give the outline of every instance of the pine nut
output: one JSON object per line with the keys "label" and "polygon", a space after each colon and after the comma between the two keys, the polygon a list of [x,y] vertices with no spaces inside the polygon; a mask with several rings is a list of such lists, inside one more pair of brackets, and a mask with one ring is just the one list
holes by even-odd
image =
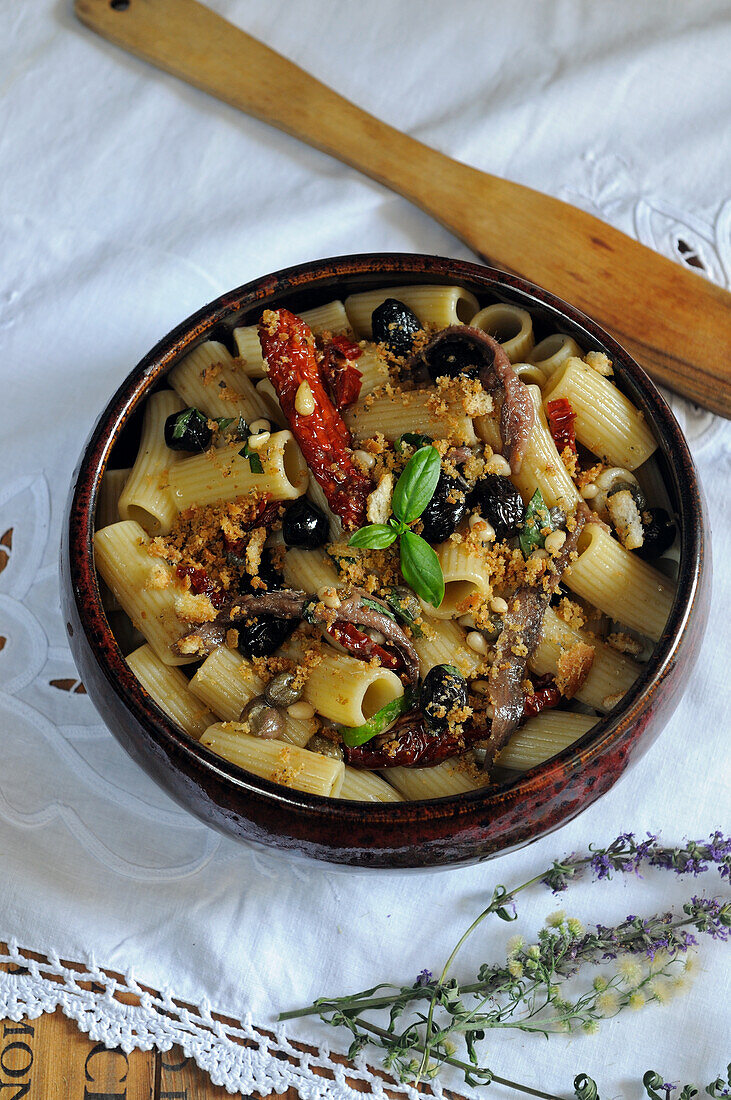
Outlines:
{"label": "pine nut", "polygon": [[458,618],[457,622],[461,626],[466,628],[470,630],[474,629],[474,619],[471,614],[467,614]]}
{"label": "pine nut", "polygon": [[258,434],[249,436],[247,440],[247,445],[249,449],[256,451],[263,449],[267,444],[269,442],[271,433],[268,431],[263,431]]}
{"label": "pine nut", "polygon": [[485,709],[485,715],[489,720],[493,720],[495,712],[493,704],[489,704]]}
{"label": "pine nut", "polygon": [[511,472],[509,464],[501,455],[494,454],[486,464],[485,471],[503,476],[509,476]]}
{"label": "pine nut", "polygon": [[487,642],[483,635],[477,631],[472,631],[467,636],[466,643],[470,649],[481,655],[486,655],[488,651],[488,647]]}
{"label": "pine nut", "polygon": [[470,516],[469,523],[470,529],[479,540],[483,542],[491,542],[495,540],[496,534],[493,526],[479,515],[474,514]]}
{"label": "pine nut", "polygon": [[269,420],[260,417],[252,422],[249,427],[249,431],[251,435],[255,435],[266,432],[270,432],[271,428],[271,424]]}
{"label": "pine nut", "polygon": [[370,470],[375,464],[375,456],[361,449],[353,451],[353,459],[359,464]]}
{"label": "pine nut", "polygon": [[324,586],[317,591],[318,599],[327,607],[331,609],[338,609],[341,605],[341,601],[335,589],[329,586]]}
{"label": "pine nut", "polygon": [[540,548],[533,551],[530,556],[530,560],[544,560],[549,558],[549,552],[542,548]]}
{"label": "pine nut", "polygon": [[315,411],[315,400],[310,385],[305,379],[299,386],[295,398],[295,409],[298,414],[304,416],[309,416]]}
{"label": "pine nut", "polygon": [[566,532],[562,530],[557,530],[550,533],[545,539],[544,545],[549,554],[558,554],[566,541]]}
{"label": "pine nut", "polygon": [[471,685],[473,692],[483,695],[487,694],[489,690],[489,682],[483,679],[479,679],[474,681]]}
{"label": "pine nut", "polygon": [[295,719],[309,719],[313,717],[315,712],[314,707],[308,702],[302,700],[287,706],[287,712],[289,716]]}
{"label": "pine nut", "polygon": [[595,498],[599,492],[597,485],[590,483],[581,489],[580,494],[584,500],[590,500]]}
{"label": "pine nut", "polygon": [[490,609],[494,614],[505,615],[508,611],[508,606],[507,601],[500,597],[495,597],[489,602]]}

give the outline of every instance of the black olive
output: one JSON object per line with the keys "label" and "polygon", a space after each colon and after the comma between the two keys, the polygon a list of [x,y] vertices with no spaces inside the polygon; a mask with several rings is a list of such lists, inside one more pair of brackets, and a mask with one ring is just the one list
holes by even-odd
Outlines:
{"label": "black olive", "polygon": [[384,345],[395,357],[405,357],[411,354],[415,335],[424,328],[417,316],[404,303],[392,298],[388,298],[372,312],[372,324],[373,340]]}
{"label": "black olive", "polygon": [[[662,555],[673,543],[675,539],[675,526],[666,510],[659,508],[646,509],[642,514],[644,539],[643,545],[634,551],[643,560],[652,560]],[[649,515],[649,522],[645,522],[645,517]]]}
{"label": "black olive", "polygon": [[[265,584],[268,591],[276,590],[284,586],[283,576],[274,566],[270,549],[265,548],[260,559],[257,576]],[[242,593],[262,592],[261,587],[254,588],[252,584],[252,578],[246,571],[246,559],[230,552],[227,556],[228,562],[239,570],[238,591]]]}
{"label": "black olive", "polygon": [[166,444],[171,450],[199,453],[207,450],[211,444],[213,433],[209,426],[207,417],[196,408],[190,407],[180,412],[171,414],[165,421],[164,430],[164,436]]}
{"label": "black olive", "polygon": [[434,733],[444,732],[449,727],[449,714],[456,709],[461,709],[467,706],[467,683],[465,677],[452,665],[436,665],[427,674],[422,684],[420,694],[420,704],[427,728]]}
{"label": "black olive", "polygon": [[297,619],[283,619],[273,615],[267,614],[249,620],[245,620],[237,625],[238,635],[238,649],[241,654],[247,657],[267,657],[276,651],[295,629],[297,625]]}
{"label": "black olive", "polygon": [[442,377],[454,377],[461,376],[469,378],[475,378],[479,375],[481,367],[484,361],[484,356],[479,349],[456,333],[454,335],[446,336],[433,346],[424,357],[432,380]]}
{"label": "black olive", "polygon": [[468,484],[461,478],[455,478],[441,472],[434,494],[421,515],[423,526],[422,537],[431,544],[439,543],[448,539],[465,517],[468,506],[467,502]]}
{"label": "black olive", "polygon": [[508,477],[490,473],[477,481],[470,496],[470,504],[479,505],[484,518],[488,520],[495,530],[497,542],[517,535],[524,521],[525,509],[520,494]]}
{"label": "black olive", "polygon": [[329,533],[329,524],[326,515],[314,504],[305,497],[301,497],[289,506],[285,514],[282,525],[282,535],[287,546],[309,549],[315,549],[321,547],[328,541]]}

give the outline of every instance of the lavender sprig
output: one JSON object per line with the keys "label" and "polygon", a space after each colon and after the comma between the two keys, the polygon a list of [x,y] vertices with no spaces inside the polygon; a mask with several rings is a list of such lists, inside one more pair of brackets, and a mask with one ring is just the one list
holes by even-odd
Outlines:
{"label": "lavender sprig", "polygon": [[637,841],[633,833],[621,834],[606,848],[589,847],[592,856],[579,856],[572,854],[561,861],[556,861],[541,880],[556,893],[564,891],[571,881],[581,876],[588,866],[598,880],[611,878],[613,872],[638,874],[643,862],[653,867],[672,870],[679,874],[692,874],[696,876],[716,866],[721,877],[728,879],[731,875],[731,838],[727,838],[719,831],[714,831],[707,841],[686,840],[681,846],[671,847],[660,845],[658,836],[648,833],[646,839]]}
{"label": "lavender sprig", "polygon": [[[611,878],[614,872],[638,874],[642,864],[697,875],[716,866],[722,878],[727,878],[731,869],[731,842],[715,831],[707,842],[685,841],[681,847],[666,847],[652,834],[637,842],[633,833],[621,834],[607,848],[590,847],[588,856],[571,855],[530,880],[510,890],[501,885],[455,946],[438,978],[423,969],[412,986],[400,987],[385,983],[346,997],[321,998],[308,1008],[280,1014],[280,1020],[315,1014],[333,1026],[345,1026],[354,1036],[348,1055],[353,1058],[368,1044],[384,1050],[384,1065],[402,1081],[415,1083],[435,1077],[443,1063],[461,1069],[468,1084],[501,1082],[523,1092],[553,1100],[559,1098],[496,1075],[490,1067],[480,1066],[475,1047],[488,1029],[511,1028],[548,1035],[554,1031],[595,1030],[601,1018],[653,1001],[663,1002],[682,981],[673,972],[697,940],[689,929],[726,943],[731,922],[731,901],[694,896],[683,906],[683,915],[666,913],[644,918],[632,914],[614,928],[598,924],[586,932],[576,920],[555,914],[534,945],[515,944],[504,966],[481,966],[476,982],[463,985],[447,976],[462,945],[489,914],[506,921],[516,920],[515,895],[541,881],[557,893],[590,869],[598,880]],[[563,983],[588,963],[595,964],[620,958],[617,973],[608,980],[597,978],[590,989],[574,999],[564,996]],[[574,1082],[578,1100],[594,1100],[598,1095],[594,1081],[581,1073]],[[416,1012],[400,1031],[396,1025],[408,1006],[419,1000],[428,1002],[427,1012]],[[363,1014],[375,1010],[389,1010],[389,1022],[385,1028],[365,1019]],[[464,1042],[468,1061],[457,1058],[453,1038]],[[677,1100],[689,1100],[690,1093]]]}

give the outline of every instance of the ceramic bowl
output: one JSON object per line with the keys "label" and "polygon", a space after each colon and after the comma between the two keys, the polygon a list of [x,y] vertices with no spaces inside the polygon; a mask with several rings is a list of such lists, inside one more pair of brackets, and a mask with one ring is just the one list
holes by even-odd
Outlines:
{"label": "ceramic bowl", "polygon": [[[486,859],[536,839],[568,821],[605,794],[663,730],[690,675],[706,624],[710,595],[711,567],[703,497],[688,446],[664,399],[638,364],[597,324],[555,296],[512,275],[474,264],[421,255],[373,254],[322,260],[270,274],[221,296],[174,329],[130,372],[99,418],[84,449],[72,483],[64,532],[61,567],[64,614],[71,648],[86,689],[107,726],[133,758],[187,810],[228,835],[352,867],[393,868],[459,865]],[[286,306],[296,312],[361,290],[414,283],[459,284],[474,293],[482,304],[503,300],[530,310],[539,337],[555,330],[571,334],[585,350],[603,350],[615,364],[615,380],[644,414],[658,441],[657,455],[679,525],[681,552],[676,598],[664,632],[642,674],[617,707],[568,749],[511,781],[482,790],[431,801],[363,804],[307,795],[253,776],[211,752],[178,729],[150,698],[124,661],[102,608],[92,552],[95,507],[101,478],[114,448],[116,457],[135,443],[143,402],[177,360],[206,338],[230,343],[234,326],[255,323],[264,307]]]}

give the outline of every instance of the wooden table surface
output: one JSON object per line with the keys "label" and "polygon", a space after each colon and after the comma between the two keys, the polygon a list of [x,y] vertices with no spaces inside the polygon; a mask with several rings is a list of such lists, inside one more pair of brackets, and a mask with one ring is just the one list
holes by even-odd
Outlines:
{"label": "wooden table surface", "polygon": [[[224,1088],[213,1085],[208,1076],[176,1046],[168,1052],[134,1050],[128,1054],[90,1039],[58,1010],[33,1020],[13,1021],[0,1019],[0,1100],[230,1100],[231,1096]],[[352,1088],[370,1096],[368,1084],[351,1079]],[[235,1094],[234,1100],[258,1100],[259,1094]],[[292,1087],[279,1100],[298,1100],[298,1095]],[[463,1100],[459,1095],[444,1089],[445,1100]],[[426,1086],[424,1096],[431,1096],[431,1090]],[[388,1094],[402,1100],[404,1094]]]}

